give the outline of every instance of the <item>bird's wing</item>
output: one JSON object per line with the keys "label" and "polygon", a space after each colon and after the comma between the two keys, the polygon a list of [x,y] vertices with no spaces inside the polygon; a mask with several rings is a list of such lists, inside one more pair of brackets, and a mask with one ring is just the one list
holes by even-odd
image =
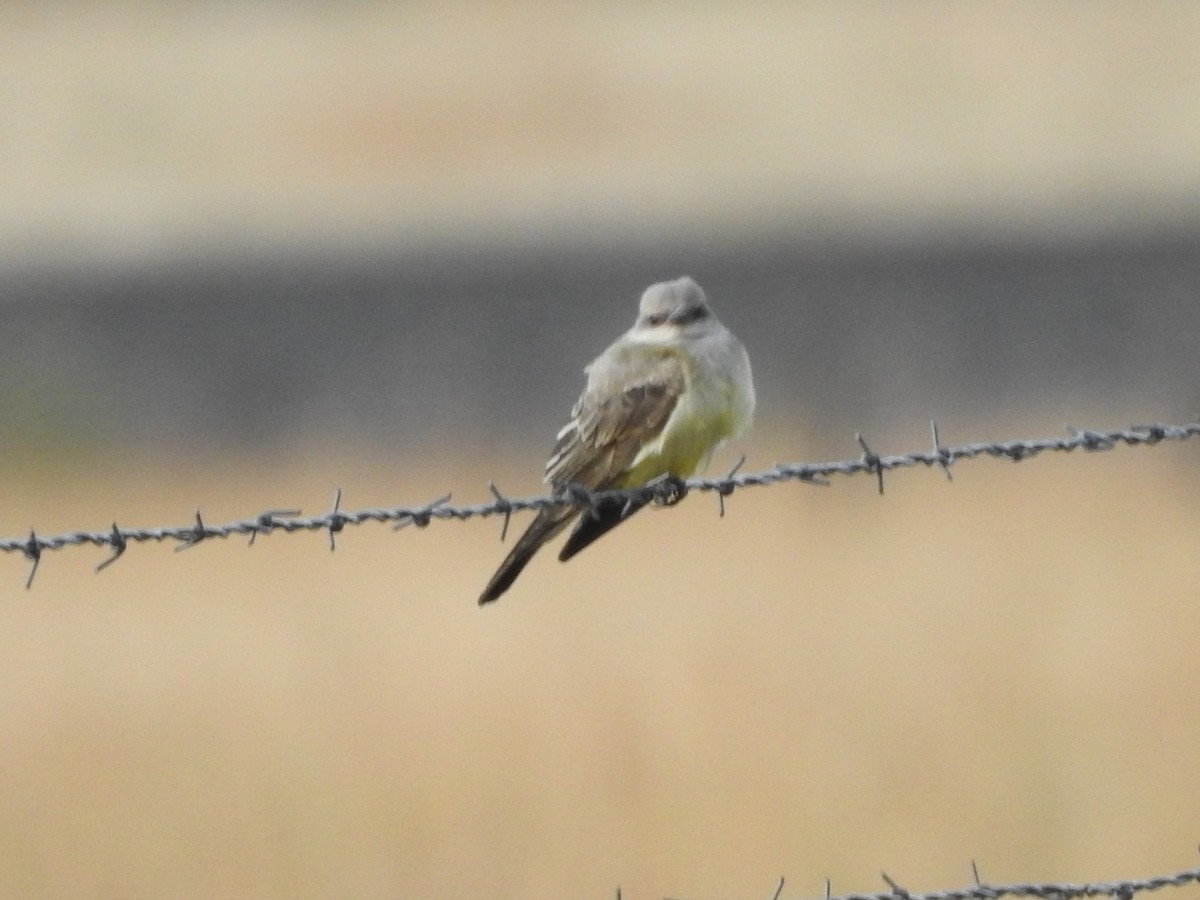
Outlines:
{"label": "bird's wing", "polygon": [[685,387],[684,368],[678,357],[669,353],[641,348],[620,349],[613,348],[589,366],[587,387],[573,408],[570,422],[562,429],[546,467],[546,480],[556,488],[576,483],[590,490],[603,490],[630,465],[641,447],[657,438],[673,411]]}
{"label": "bird's wing", "polygon": [[[573,483],[591,490],[604,490],[631,464],[641,447],[657,438],[674,409],[685,385],[683,366],[679,359],[667,352],[617,345],[588,366],[588,385],[572,410],[571,422],[561,430],[546,468],[546,479],[556,488]],[[492,602],[505,592],[539,548],[561,531],[578,512],[574,507],[542,509],[499,568],[480,597],[480,604]],[[580,521],[559,558],[569,557],[639,509],[643,504],[604,504]]]}

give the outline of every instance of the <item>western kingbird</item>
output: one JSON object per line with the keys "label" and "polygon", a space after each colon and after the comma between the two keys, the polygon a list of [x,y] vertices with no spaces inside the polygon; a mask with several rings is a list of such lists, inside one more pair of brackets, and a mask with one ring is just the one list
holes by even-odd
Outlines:
{"label": "western kingbird", "polygon": [[[653,285],[642,294],[636,323],[586,368],[587,386],[572,410],[570,422],[559,432],[544,478],[556,491],[572,484],[594,491],[640,487],[662,475],[688,479],[724,441],[739,437],[750,425],[755,403],[750,363],[743,345],[714,315],[700,286],[688,276]],[[573,506],[540,510],[479,597],[480,605],[496,600],[507,590],[540,547],[564,529],[581,511]],[[602,503],[582,515],[558,556],[564,562],[646,504],[621,501]]]}

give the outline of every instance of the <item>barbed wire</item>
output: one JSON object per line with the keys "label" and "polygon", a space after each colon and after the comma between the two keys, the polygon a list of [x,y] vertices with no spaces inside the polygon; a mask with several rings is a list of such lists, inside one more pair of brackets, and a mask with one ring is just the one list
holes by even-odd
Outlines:
{"label": "barbed wire", "polygon": [[[975,884],[969,887],[917,893],[912,893],[901,886],[885,872],[880,875],[890,890],[874,893],[853,893],[836,896],[831,895],[831,883],[826,880],[824,900],[998,900],[1005,897],[1024,898],[1033,897],[1042,900],[1070,900],[1074,898],[1108,897],[1114,900],[1132,900],[1136,895],[1169,887],[1179,887],[1200,883],[1200,868],[1189,869],[1168,875],[1108,882],[1078,884],[1068,883],[1018,883],[1003,885],[990,885],[981,881],[977,865],[972,861],[971,868]],[[771,900],[779,900],[786,881],[780,877]],[[621,900],[621,892],[618,888],[617,899]]]}
{"label": "barbed wire", "polygon": [[725,498],[741,489],[793,481],[825,486],[832,476],[875,475],[880,495],[884,493],[884,472],[920,466],[940,468],[951,479],[951,465],[964,460],[988,457],[1020,462],[1048,452],[1105,451],[1121,446],[1153,446],[1165,441],[1181,441],[1200,436],[1200,423],[1137,425],[1124,429],[1103,431],[1070,429],[1065,437],[975,443],[948,447],[941,444],[937,425],[931,421],[932,449],[882,457],[874,452],[860,433],[855,436],[862,453],[858,458],[831,462],[778,464],[760,473],[740,473],[745,456],[723,478],[694,478],[686,480],[663,477],[635,490],[590,491],[572,484],[555,493],[520,499],[508,498],[490,481],[491,501],[471,505],[451,506],[449,493],[423,505],[341,510],[342,490],[337,489],[332,510],[320,515],[304,517],[299,509],[277,509],[219,525],[208,525],[197,510],[193,524],[174,527],[124,528],[115,523],[105,531],[74,531],[52,536],[39,536],[33,528],[27,538],[0,539],[0,552],[22,554],[31,565],[25,588],[30,588],[45,552],[86,545],[110,548],[110,555],[95,567],[98,573],[123,556],[131,544],[152,542],[174,542],[176,551],[189,549],[208,539],[247,535],[251,545],[260,534],[326,531],[331,550],[336,549],[335,536],[346,528],[371,522],[394,523],[395,531],[410,525],[424,528],[436,520],[460,520],[503,516],[502,539],[506,536],[512,513],[575,506],[585,511],[595,509],[602,503],[624,500],[628,504],[676,505],[692,492],[717,493],[720,516],[725,515]]}

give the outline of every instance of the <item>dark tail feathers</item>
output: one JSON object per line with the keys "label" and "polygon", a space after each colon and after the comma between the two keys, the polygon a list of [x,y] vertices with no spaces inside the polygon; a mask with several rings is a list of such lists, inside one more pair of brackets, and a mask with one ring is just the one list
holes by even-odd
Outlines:
{"label": "dark tail feathers", "polygon": [[560,532],[576,512],[573,508],[541,510],[501,564],[481,594],[478,603],[482,605],[495,601],[509,588],[542,545]]}

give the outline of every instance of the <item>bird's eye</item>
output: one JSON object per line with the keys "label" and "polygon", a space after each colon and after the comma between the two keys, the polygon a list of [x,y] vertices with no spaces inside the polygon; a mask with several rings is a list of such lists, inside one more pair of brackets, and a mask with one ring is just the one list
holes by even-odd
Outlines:
{"label": "bird's eye", "polygon": [[647,321],[650,326],[658,326],[663,324],[667,319],[667,315],[664,313],[656,313],[648,316]]}

